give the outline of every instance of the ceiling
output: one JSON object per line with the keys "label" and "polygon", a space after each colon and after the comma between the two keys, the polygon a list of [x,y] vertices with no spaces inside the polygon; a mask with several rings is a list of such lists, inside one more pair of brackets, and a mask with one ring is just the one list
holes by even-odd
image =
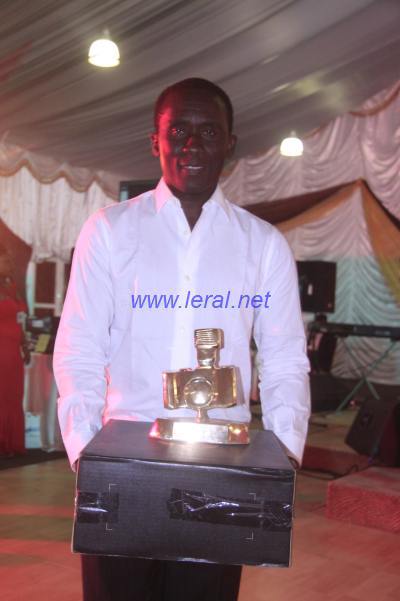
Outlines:
{"label": "ceiling", "polygon": [[[182,78],[196,76],[208,78],[221,85],[231,96],[235,109],[235,130],[239,138],[237,157],[264,152],[294,128],[300,135],[361,104],[364,100],[400,78],[400,0],[46,0],[7,0],[0,3],[0,139],[77,166],[114,172],[124,179],[150,179],[158,176],[158,161],[151,157],[148,135],[152,127],[152,108],[155,99],[164,87]],[[89,45],[106,27],[121,49],[121,66],[111,70],[98,69],[88,64],[86,58]]]}

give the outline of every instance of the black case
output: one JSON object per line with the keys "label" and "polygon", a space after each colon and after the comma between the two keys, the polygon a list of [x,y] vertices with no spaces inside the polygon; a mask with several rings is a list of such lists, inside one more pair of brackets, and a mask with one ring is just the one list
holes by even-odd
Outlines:
{"label": "black case", "polygon": [[295,473],[278,440],[271,431],[252,431],[250,445],[189,444],[165,442],[149,438],[148,433],[152,424],[111,419],[83,451],[79,463],[73,536],[73,551],[88,554],[116,555],[160,559],[202,561],[230,564],[289,566],[290,559]]}

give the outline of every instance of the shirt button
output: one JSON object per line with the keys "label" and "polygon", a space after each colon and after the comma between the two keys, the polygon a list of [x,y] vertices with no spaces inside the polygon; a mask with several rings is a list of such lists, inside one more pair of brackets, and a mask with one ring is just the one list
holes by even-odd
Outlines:
{"label": "shirt button", "polygon": [[186,274],[185,275],[184,277],[186,281],[190,281],[191,279],[190,275]]}

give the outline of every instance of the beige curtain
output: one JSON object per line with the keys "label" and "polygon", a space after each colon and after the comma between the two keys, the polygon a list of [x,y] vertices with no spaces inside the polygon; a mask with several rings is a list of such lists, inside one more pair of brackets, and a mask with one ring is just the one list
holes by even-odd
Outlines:
{"label": "beige curtain", "polygon": [[352,193],[356,184],[351,184],[345,187],[326,200],[300,214],[295,217],[277,224],[278,229],[283,233],[295,228],[318,220],[324,217],[330,212],[349,199]]}

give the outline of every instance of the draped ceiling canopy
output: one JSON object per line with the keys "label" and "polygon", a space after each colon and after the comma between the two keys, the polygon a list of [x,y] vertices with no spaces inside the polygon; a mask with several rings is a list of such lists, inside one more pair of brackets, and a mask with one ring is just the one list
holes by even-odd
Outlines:
{"label": "draped ceiling canopy", "polygon": [[[150,154],[148,134],[152,126],[152,108],[155,98],[166,85],[185,77],[198,76],[208,78],[222,85],[231,96],[236,110],[236,131],[239,137],[237,157],[265,152],[293,128],[302,135],[359,106],[366,98],[399,80],[400,33],[400,2],[396,0],[39,0],[13,0],[0,2],[0,143],[80,168],[83,180],[87,182],[91,175],[83,169],[114,173],[118,179],[145,179],[158,177],[158,163]],[[88,45],[107,27],[120,48],[122,63],[117,69],[103,70],[89,65],[86,60]]]}

